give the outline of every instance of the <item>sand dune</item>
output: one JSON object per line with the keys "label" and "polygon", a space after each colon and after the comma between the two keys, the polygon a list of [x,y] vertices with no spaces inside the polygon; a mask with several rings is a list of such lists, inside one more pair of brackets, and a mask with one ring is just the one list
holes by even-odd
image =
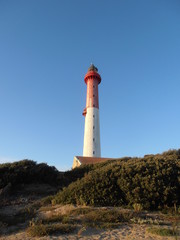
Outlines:
{"label": "sand dune", "polygon": [[147,226],[145,225],[129,224],[124,224],[117,229],[109,230],[99,230],[91,228],[84,229],[81,234],[76,233],[72,234],[64,235],[58,236],[60,235],[41,237],[42,238],[37,237],[33,238],[28,236],[25,232],[21,232],[7,236],[3,237],[0,237],[0,240],[33,240],[31,239],[38,240],[36,239],[45,240],[77,240],[81,239],[88,240],[145,240],[165,240],[176,239],[173,237],[163,237],[151,234],[147,232]]}

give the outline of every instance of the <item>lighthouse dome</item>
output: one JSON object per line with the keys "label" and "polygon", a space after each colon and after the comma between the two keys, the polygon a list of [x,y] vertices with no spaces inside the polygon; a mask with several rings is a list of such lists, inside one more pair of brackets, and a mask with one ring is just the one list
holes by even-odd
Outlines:
{"label": "lighthouse dome", "polygon": [[91,71],[93,71],[98,72],[98,68],[93,65],[95,64],[91,64],[89,68],[88,67],[88,72]]}

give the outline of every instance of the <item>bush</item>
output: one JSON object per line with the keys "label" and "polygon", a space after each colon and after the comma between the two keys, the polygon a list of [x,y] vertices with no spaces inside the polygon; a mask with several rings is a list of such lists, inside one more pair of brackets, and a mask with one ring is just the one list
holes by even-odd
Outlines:
{"label": "bush", "polygon": [[121,202],[123,202],[122,198],[122,194],[120,197],[119,190],[116,179],[113,175],[113,174],[110,168],[109,171],[100,172],[95,170],[84,176],[81,180],[77,180],[77,181],[71,184],[66,188],[65,188],[55,196],[55,203],[62,203],[69,204],[67,203],[82,205],[102,206],[113,205],[117,205]]}
{"label": "bush", "polygon": [[63,174],[59,172],[58,171],[55,167],[48,166],[48,165],[44,163],[38,164],[34,161],[25,159],[25,160],[20,161],[12,163],[0,164],[0,188],[3,188],[9,184],[13,185],[11,186],[13,187],[19,184],[34,183],[45,183],[53,185],[57,185],[61,183],[61,179],[63,178]]}
{"label": "bush", "polygon": [[[180,190],[180,156],[179,151],[171,150],[162,154],[152,155],[147,155],[143,158],[129,158],[119,159],[112,161],[107,161],[106,163],[98,164],[89,167],[85,166],[84,172],[82,166],[80,171],[82,173],[82,178],[77,180],[66,187],[55,196],[53,200],[54,204],[58,203],[67,204],[87,205],[96,206],[120,206],[127,205],[132,206],[137,203],[144,209],[157,209],[162,208],[165,206],[173,206],[175,202],[178,206],[180,203],[180,198],[179,194]],[[86,169],[91,169],[86,173]],[[83,178],[83,174],[85,174]]]}

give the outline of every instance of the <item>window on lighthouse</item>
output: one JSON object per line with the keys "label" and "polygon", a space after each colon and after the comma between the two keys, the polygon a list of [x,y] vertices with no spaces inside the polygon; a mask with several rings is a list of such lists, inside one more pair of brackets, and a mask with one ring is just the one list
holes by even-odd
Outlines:
{"label": "window on lighthouse", "polygon": [[93,156],[95,153],[95,151],[93,151]]}

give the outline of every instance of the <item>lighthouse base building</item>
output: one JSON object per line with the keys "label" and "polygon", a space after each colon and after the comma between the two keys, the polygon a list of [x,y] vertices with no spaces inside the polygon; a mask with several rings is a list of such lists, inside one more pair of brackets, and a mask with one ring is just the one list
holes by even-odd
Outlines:
{"label": "lighthouse base building", "polygon": [[75,156],[73,160],[73,164],[72,169],[77,168],[75,167],[80,167],[81,165],[94,164],[100,163],[110,160],[114,160],[111,158],[103,158],[91,157]]}
{"label": "lighthouse base building", "polygon": [[84,80],[87,86],[86,105],[86,106],[83,112],[83,115],[85,118],[84,137],[83,156],[75,156],[73,162],[73,167],[71,168],[79,167],[80,165],[89,164],[93,164],[103,162],[111,159],[109,158],[101,158],[100,134],[99,108],[99,101],[98,86],[101,82],[101,77],[99,73],[98,74],[98,69],[92,64],[91,64],[84,78]]}

